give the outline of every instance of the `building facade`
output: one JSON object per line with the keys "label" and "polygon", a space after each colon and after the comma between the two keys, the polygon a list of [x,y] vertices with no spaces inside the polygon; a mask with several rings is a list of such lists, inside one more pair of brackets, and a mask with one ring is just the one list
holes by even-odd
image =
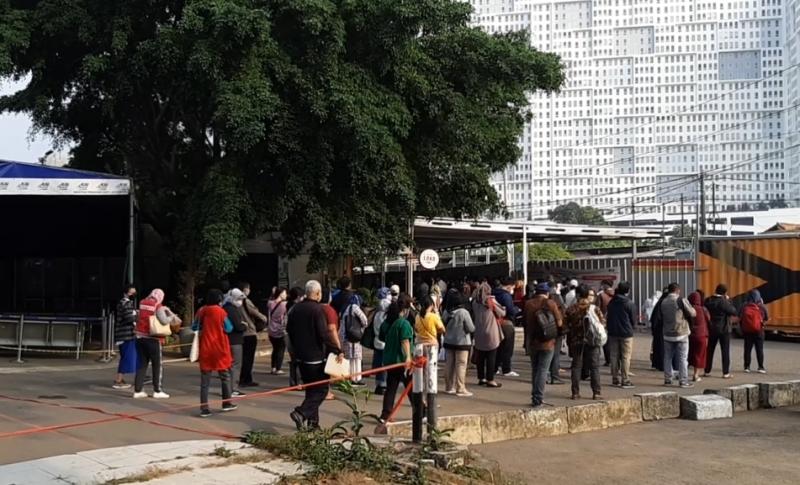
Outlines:
{"label": "building facade", "polygon": [[492,182],[516,219],[546,219],[548,209],[572,201],[602,209],[610,219],[651,218],[661,214],[694,213],[700,198],[700,173],[709,212],[712,204],[718,212],[785,203],[800,198],[800,122],[800,85],[798,22],[800,0],[471,0],[474,24],[491,33],[528,30],[534,47],[559,54],[566,69],[566,82],[558,94],[534,93],[529,97],[532,117],[520,140],[523,155],[515,166],[492,176]]}

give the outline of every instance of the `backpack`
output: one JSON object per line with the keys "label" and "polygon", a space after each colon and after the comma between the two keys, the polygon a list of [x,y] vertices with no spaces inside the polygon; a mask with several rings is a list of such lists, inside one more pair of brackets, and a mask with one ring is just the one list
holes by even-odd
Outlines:
{"label": "backpack", "polygon": [[743,333],[752,334],[760,333],[763,329],[763,315],[759,306],[755,304],[749,303],[743,307],[740,322],[741,329]]}
{"label": "backpack", "polygon": [[377,310],[373,310],[368,317],[368,323],[367,327],[363,330],[363,334],[361,338],[361,342],[363,347],[370,349],[375,350],[375,346],[374,344],[376,335],[375,334],[374,323],[375,317],[378,312]]}
{"label": "backpack", "polygon": [[548,341],[557,338],[558,334],[558,330],[556,320],[554,314],[549,310],[545,308],[541,308],[534,313],[534,325],[532,331],[534,339],[538,341]]}
{"label": "backpack", "polygon": [[341,317],[345,330],[345,336],[348,343],[360,343],[364,337],[364,329],[361,324],[361,322],[357,317],[353,315],[353,305],[348,305],[349,311],[345,310]]}
{"label": "backpack", "polygon": [[595,306],[591,304],[584,319],[584,344],[593,347],[601,347],[605,345],[608,339],[607,333],[605,328],[600,321],[595,312]]}

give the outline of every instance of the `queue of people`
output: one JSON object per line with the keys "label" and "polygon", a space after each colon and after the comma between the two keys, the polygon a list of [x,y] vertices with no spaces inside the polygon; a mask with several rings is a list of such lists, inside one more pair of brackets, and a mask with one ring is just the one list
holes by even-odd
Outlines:
{"label": "queue of people", "polygon": [[[223,413],[237,409],[233,399],[245,395],[241,388],[260,386],[252,379],[259,332],[266,331],[272,346],[270,374],[281,375],[288,349],[291,386],[327,381],[325,362],[333,353],[338,363],[348,358],[350,382],[355,386],[364,386],[363,347],[372,349],[371,369],[404,364],[375,374],[375,393],[383,396],[382,421],[390,419],[400,385],[411,385],[411,362],[415,353],[427,357],[423,377],[435,394],[438,361],[443,361],[445,392],[463,399],[473,395],[466,385],[469,363],[476,367],[477,385],[492,389],[503,387],[497,378],[520,376],[511,368],[517,322],[524,328],[524,349],[531,362],[531,404],[535,409],[545,404],[546,386],[562,384],[559,359],[564,341],[570,360],[571,399],[581,399],[582,382],[588,379],[593,401],[603,399],[600,371],[604,355],[610,368],[612,386],[633,389],[630,366],[638,317],[629,282],[603,282],[597,290],[574,280],[558,283],[551,279],[521,289],[521,284],[507,277],[490,285],[487,279],[448,285],[441,280],[420,284],[416,300],[401,292],[397,285],[378,289],[375,308],[368,310],[349,278],[343,277],[333,291],[324,290],[319,282],[311,280],[302,288],[273,288],[264,315],[249,298],[250,285],[245,282],[225,293],[210,289],[191,323],[198,336],[197,362],[200,368],[200,416],[211,416],[208,395],[213,372],[220,377]],[[653,368],[664,372],[664,384],[689,388],[711,374],[714,354],[718,344],[722,355],[722,378],[731,378],[730,346],[731,318],[738,317],[745,339],[744,369],[750,373],[754,347],[759,372],[765,373],[763,347],[765,322],[770,318],[759,293],[753,290],[740,310],[735,308],[721,283],[707,299],[699,290],[684,298],[679,284],[672,283],[646,306],[654,336],[651,351]],[[164,291],[155,288],[137,307],[134,302],[136,288],[128,285],[116,309],[117,321],[115,336],[121,354],[114,389],[130,388],[123,376],[135,373],[133,398],[150,397],[144,390],[147,370],[152,367],[152,398],[169,399],[163,387],[162,346],[166,335],[179,329],[182,322],[164,303]],[[298,429],[319,427],[320,404],[333,397],[325,383],[306,387],[304,401],[289,414]]]}

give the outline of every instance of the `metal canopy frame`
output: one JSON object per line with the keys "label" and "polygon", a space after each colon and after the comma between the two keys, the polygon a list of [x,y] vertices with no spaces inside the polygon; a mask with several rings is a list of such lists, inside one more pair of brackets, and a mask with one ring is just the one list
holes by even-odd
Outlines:
{"label": "metal canopy frame", "polygon": [[[518,243],[522,241],[533,242],[570,242],[624,240],[633,241],[659,239],[664,237],[663,228],[637,227],[591,226],[519,221],[506,221],[438,219],[416,219],[412,232],[417,250],[432,249],[439,251],[453,251],[462,249],[485,248]],[[413,297],[413,276],[415,259],[412,254],[406,254],[406,266],[407,290]],[[523,278],[526,285],[528,281],[528,244],[523,244]]]}

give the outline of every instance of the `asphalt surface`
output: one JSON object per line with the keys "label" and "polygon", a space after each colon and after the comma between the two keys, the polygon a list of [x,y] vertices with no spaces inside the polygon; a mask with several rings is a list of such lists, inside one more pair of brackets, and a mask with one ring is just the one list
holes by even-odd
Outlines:
{"label": "asphalt surface", "polygon": [[601,431],[543,439],[510,441],[471,447],[482,456],[498,463],[500,469],[518,478],[523,483],[563,483],[575,485],[603,484],[672,485],[726,484],[747,485],[751,484],[792,485],[800,482],[800,407],[739,413],[732,419],[702,422],[679,420],[643,423]]}
{"label": "asphalt surface", "polygon": [[[205,419],[199,418],[199,374],[196,365],[184,361],[167,363],[164,373],[164,389],[173,396],[169,400],[131,399],[132,391],[111,389],[117,363],[101,364],[89,359],[77,361],[66,358],[29,358],[24,365],[14,364],[12,354],[0,354],[0,465],[4,464],[91,449],[164,441],[216,438],[221,434],[238,435],[252,429],[262,429],[279,433],[293,432],[294,428],[287,414],[302,401],[302,392],[290,392],[264,397],[250,396],[239,401],[239,410]],[[530,401],[530,365],[523,353],[518,351],[513,362],[521,377],[498,378],[505,386],[495,390],[476,386],[475,369],[469,369],[467,380],[469,389],[476,394],[468,399],[441,394],[437,402],[440,415],[482,413],[526,407]],[[770,341],[766,342],[767,375],[741,373],[742,340],[733,340],[734,379],[721,380],[718,355],[714,378],[707,378],[693,390],[668,389],[687,394],[701,394],[704,389],[747,383],[800,378],[800,343]],[[634,391],[611,388],[608,368],[602,368],[603,393],[607,399],[629,396],[635,392],[665,391],[662,374],[649,369],[649,336],[641,335],[636,338],[633,355]],[[257,357],[256,378],[262,385],[253,392],[277,389],[288,385],[288,377],[267,375],[268,357]],[[342,401],[327,401],[321,409],[322,426],[330,425],[348,416],[348,409]],[[569,400],[570,390],[568,385],[548,386],[545,401],[553,405],[566,406],[589,402]],[[70,427],[15,436],[1,436],[5,433],[66,425]],[[147,421],[114,418],[113,413],[136,414],[158,412],[141,418]],[[410,405],[400,407],[396,420],[410,419]],[[374,395],[368,407],[371,412],[380,411],[381,397]],[[583,382],[583,396],[592,395],[587,382]],[[218,382],[212,382],[212,396],[218,396]],[[96,424],[80,424],[93,421],[115,419]],[[562,357],[562,367],[568,367],[569,359]],[[31,399],[37,402],[11,400],[7,398]],[[369,362],[369,352],[365,352],[365,362]],[[375,381],[368,379],[371,388]]]}

